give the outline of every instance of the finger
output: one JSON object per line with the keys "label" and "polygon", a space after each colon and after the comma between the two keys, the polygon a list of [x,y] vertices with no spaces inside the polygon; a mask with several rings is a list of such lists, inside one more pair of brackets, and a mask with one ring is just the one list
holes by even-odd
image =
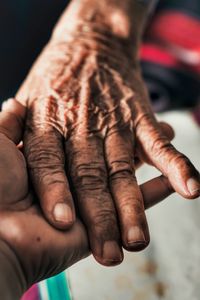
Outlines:
{"label": "finger", "polygon": [[67,162],[70,177],[75,190],[77,202],[81,217],[87,228],[91,250],[94,256],[99,263],[109,266],[119,264],[123,259],[123,255],[120,243],[120,237],[117,222],[115,208],[110,194],[108,190],[107,173],[104,157],[103,148],[103,139],[95,135],[89,136],[82,135],[80,136],[75,136],[66,142],[66,153],[68,164]]}
{"label": "finger", "polygon": [[23,136],[24,120],[25,120],[26,112],[26,108],[17,101],[18,100],[12,99],[8,99],[10,100],[5,101],[2,106],[2,111],[0,114],[0,132],[4,134],[5,135],[16,144],[18,144],[21,140]]}
{"label": "finger", "polygon": [[162,175],[160,176],[155,178],[144,183],[145,184],[140,185],[141,191],[143,195],[145,209],[147,209],[155,205],[165,199],[173,193],[174,191],[172,187],[167,178]]}
{"label": "finger", "polygon": [[165,122],[162,121],[158,123],[158,126],[160,126],[160,129],[167,138],[171,141],[174,139],[175,135],[174,129],[173,129],[171,125]]}
{"label": "finger", "polygon": [[148,227],[144,211],[143,198],[135,177],[133,163],[133,136],[132,131],[128,128],[127,128],[116,131],[114,130],[109,132],[105,142],[105,150],[107,162],[110,188],[116,206],[121,227],[121,230],[123,245],[127,250],[133,250],[137,251],[145,248],[149,242],[149,234]]}
{"label": "finger", "polygon": [[[143,146],[139,145],[137,147],[136,155],[134,161],[135,169],[136,169],[140,168],[143,164],[144,163],[151,164],[151,161],[146,157],[142,147]],[[173,140],[173,139],[175,135],[173,128],[167,123],[165,122],[159,122],[159,124],[160,128],[163,133],[170,141]]]}
{"label": "finger", "polygon": [[168,138],[163,133],[160,129],[158,124],[154,118],[149,114],[145,114],[136,125],[136,131],[137,137],[141,144],[143,148],[144,153],[155,167],[157,167],[169,180],[174,189],[181,195],[186,198],[192,199],[198,197],[200,194],[200,177],[198,172],[188,158],[181,153],[176,150],[170,142]]}
{"label": "finger", "polygon": [[[86,257],[90,254],[88,243],[87,234],[83,225],[78,219],[70,230],[64,231],[58,230],[54,228],[46,221],[41,212],[35,204],[29,208],[15,212],[7,211],[3,213],[1,211],[0,226],[0,233],[3,238],[10,243],[15,250],[15,254],[22,259],[20,260],[26,278],[26,282],[28,285],[34,281],[39,281],[48,277],[56,275],[80,260]],[[26,202],[30,202],[32,200],[27,197]],[[58,300],[57,296],[52,299]],[[14,227],[15,231],[10,229]],[[65,297],[61,297],[61,299],[66,299]]]}
{"label": "finger", "polygon": [[[42,99],[43,101],[35,103],[28,111],[25,135],[24,138],[24,153],[27,160],[28,167],[32,184],[39,199],[44,214],[51,224],[56,227],[62,229],[66,229],[74,224],[75,218],[75,211],[73,201],[65,171],[65,160],[63,148],[63,143],[61,134],[52,126],[49,120],[54,119],[54,116],[48,115],[49,99]],[[50,113],[51,115],[53,108]]]}

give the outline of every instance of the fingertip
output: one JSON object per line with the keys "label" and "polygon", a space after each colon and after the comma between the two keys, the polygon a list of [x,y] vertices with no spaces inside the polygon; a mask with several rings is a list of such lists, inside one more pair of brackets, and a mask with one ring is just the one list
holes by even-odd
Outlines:
{"label": "fingertip", "polygon": [[113,259],[109,260],[105,259],[95,256],[94,255],[95,260],[101,265],[107,267],[112,267],[120,265],[122,263],[123,259],[119,260],[111,260]]}
{"label": "fingertip", "polygon": [[199,197],[200,195],[200,175],[199,173],[191,163],[190,161],[186,159],[177,172],[174,172],[171,176],[170,180],[172,185],[176,191],[177,192],[182,196],[187,199],[195,199]]}
{"label": "fingertip", "polygon": [[144,250],[149,245],[150,241],[144,242],[146,243],[142,242],[138,241],[139,242],[136,242],[128,244],[124,244],[124,249],[125,249],[130,252],[138,252]]}
{"label": "fingertip", "polygon": [[122,260],[123,262],[124,255],[123,257],[123,252],[121,248],[116,241],[105,241],[105,242],[102,249],[102,254],[101,256],[93,254],[98,263],[105,266],[115,266],[121,264]]}
{"label": "fingertip", "polygon": [[137,226],[133,226],[128,229],[126,237],[124,239],[124,248],[129,251],[136,251],[134,252],[140,251],[146,248],[148,245],[150,241],[149,234],[139,226],[135,225]]}
{"label": "fingertip", "polygon": [[192,177],[188,179],[187,182],[187,188],[189,193],[188,197],[189,195],[189,199],[194,199],[200,196],[200,181],[193,177]]}
{"label": "fingertip", "polygon": [[56,203],[53,210],[53,220],[57,228],[62,229],[69,229],[75,222],[75,214],[74,214],[72,209],[68,204],[64,203]]}

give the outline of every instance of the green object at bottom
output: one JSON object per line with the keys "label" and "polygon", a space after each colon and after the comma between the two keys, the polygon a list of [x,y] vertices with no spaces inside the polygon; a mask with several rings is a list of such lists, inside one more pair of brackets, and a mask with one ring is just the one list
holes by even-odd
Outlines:
{"label": "green object at bottom", "polygon": [[48,288],[49,298],[51,300],[72,300],[71,295],[70,297],[70,292],[66,276],[65,272],[63,272],[59,274],[46,280],[47,288]]}

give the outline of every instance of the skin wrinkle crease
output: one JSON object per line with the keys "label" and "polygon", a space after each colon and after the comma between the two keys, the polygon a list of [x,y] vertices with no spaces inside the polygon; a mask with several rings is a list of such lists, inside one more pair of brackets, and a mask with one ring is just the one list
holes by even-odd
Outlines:
{"label": "skin wrinkle crease", "polygon": [[[134,68],[142,26],[146,13],[141,5],[137,6],[137,1],[129,0],[72,0],[69,6],[57,26],[58,35],[54,35],[29,74],[17,96],[27,111],[27,119],[23,129],[25,129],[23,151],[28,167],[23,169],[22,155],[18,157],[17,152],[21,153],[15,145],[12,149],[5,139],[0,148],[2,161],[7,160],[7,164],[2,170],[2,178],[9,187],[6,191],[12,196],[10,204],[13,210],[1,212],[0,223],[0,235],[16,252],[28,287],[36,281],[54,275],[89,254],[89,248],[97,261],[104,265],[109,266],[121,263],[123,259],[122,247],[130,251],[138,251],[143,249],[149,244],[149,232],[144,210],[143,197],[146,208],[152,206],[170,194],[164,182],[169,180],[175,190],[185,197],[195,198],[195,194],[191,192],[191,186],[199,189],[199,177],[194,167],[170,145],[166,151],[166,146],[158,136],[162,134],[150,108],[139,68]],[[137,183],[132,162],[136,151],[140,163],[149,162],[158,169],[163,169],[164,158],[168,169],[168,178],[155,178],[140,186]],[[23,138],[22,130],[15,130],[20,126],[9,118],[5,121],[0,115],[0,125],[5,122],[8,132],[14,135],[13,142]],[[27,190],[31,193],[34,189],[32,206],[19,213],[14,201],[21,194],[21,207],[27,203],[23,196]],[[79,20],[91,29],[84,34],[78,28]],[[99,75],[103,89],[108,86],[106,93],[101,93],[101,88],[94,89]],[[161,281],[156,287],[158,295],[162,296],[165,287]],[[133,127],[142,114],[146,116],[146,122]],[[9,170],[17,174],[10,185]],[[41,243],[35,243],[38,234],[36,228],[40,228]],[[77,208],[81,221],[75,219],[74,209]],[[186,185],[190,179],[190,187],[184,192],[182,186]],[[56,52],[66,52],[62,59]],[[140,131],[135,142],[133,133]],[[117,8],[114,20],[110,14]],[[148,151],[148,143],[156,145]],[[92,26],[97,23],[98,35]],[[90,21],[84,19],[88,10]],[[57,205],[61,205],[57,215],[55,209]],[[62,41],[66,44],[66,48],[61,50]],[[80,61],[76,56],[78,45]],[[27,176],[29,170],[30,182],[26,181]],[[140,298],[145,294],[137,293]],[[112,169],[114,174],[106,171]],[[76,134],[80,125],[81,131]],[[17,296],[10,298],[15,299],[21,298]],[[98,11],[101,6],[103,11]]]}
{"label": "skin wrinkle crease", "polygon": [[[108,22],[111,18],[98,18],[99,1],[95,0],[90,3],[94,18],[91,22],[81,19],[81,14],[88,9],[87,5],[83,7],[78,0],[73,11],[67,12],[61,20],[50,42],[33,68],[17,96],[21,99],[29,99],[26,131],[24,141],[26,158],[31,171],[31,177],[39,199],[51,211],[56,203],[55,197],[48,193],[55,172],[52,167],[57,165],[59,176],[65,184],[58,187],[59,198],[63,200],[70,208],[74,209],[73,196],[68,183],[74,187],[74,193],[79,212],[87,228],[91,249],[96,259],[107,265],[110,260],[110,246],[107,247],[107,258],[104,252],[104,233],[111,225],[109,221],[103,222],[101,209],[104,202],[107,211],[112,215],[112,231],[106,234],[116,251],[113,260],[113,264],[123,260],[121,246],[118,242],[121,238],[124,248],[130,250],[142,250],[149,244],[149,235],[143,202],[143,197],[136,180],[133,161],[136,153],[139,162],[151,162],[158,169],[162,168],[162,159],[164,155],[167,162],[171,159],[160,143],[161,155],[157,159],[154,146],[148,153],[149,143],[159,143],[157,137],[161,133],[156,129],[160,126],[153,116],[144,84],[140,72],[137,53],[139,40],[140,22],[143,14],[141,6],[137,7],[134,1],[129,0],[125,6],[118,0],[113,0],[124,12],[124,16],[130,24],[130,28],[125,25],[123,30],[127,32],[127,39],[120,37]],[[183,178],[189,168],[183,163],[183,169],[179,168],[175,160],[177,174]],[[181,185],[174,182],[174,168],[170,172],[170,182],[180,193]],[[71,22],[67,28],[65,22],[69,22],[69,18],[74,12],[81,22]],[[48,173],[50,184],[40,181],[40,186],[36,185],[38,176],[42,178]],[[34,153],[39,159],[41,166],[46,166],[45,170],[38,169],[33,158]],[[92,222],[94,215],[103,225],[100,230]],[[67,177],[62,167],[62,161],[63,155],[66,159]],[[136,17],[133,21],[130,7],[137,10]],[[128,219],[123,212],[130,211],[133,217]],[[54,220],[43,210],[44,214],[54,225]],[[47,197],[44,202],[42,190],[46,192]],[[30,141],[39,140],[39,147]],[[147,121],[138,122],[144,115]],[[43,101],[37,101],[42,95],[44,96]],[[68,199],[63,198],[63,194],[69,195]],[[174,148],[173,156],[177,156],[177,152]],[[139,30],[136,35],[135,28]],[[56,102],[56,107],[51,103]],[[88,195],[92,201],[88,201]]]}

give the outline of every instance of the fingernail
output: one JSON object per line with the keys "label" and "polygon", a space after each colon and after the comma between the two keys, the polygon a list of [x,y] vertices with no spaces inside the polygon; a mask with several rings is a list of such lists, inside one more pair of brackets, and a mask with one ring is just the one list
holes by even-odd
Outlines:
{"label": "fingernail", "polygon": [[120,248],[117,243],[116,241],[108,241],[104,243],[103,252],[103,258],[105,261],[112,262],[121,262],[123,258],[122,259],[122,254]]}
{"label": "fingernail", "polygon": [[142,244],[146,244],[147,242],[145,238],[144,234],[140,227],[136,226],[131,227],[128,231],[127,237],[128,243],[129,244],[139,244],[137,245]]}
{"label": "fingernail", "polygon": [[188,179],[187,183],[187,187],[191,195],[194,196],[200,194],[200,184],[196,179],[192,178]]}
{"label": "fingernail", "polygon": [[64,203],[59,203],[55,205],[53,215],[54,213],[54,217],[57,222],[68,223],[72,223],[73,221],[73,217],[71,208],[66,204]]}

